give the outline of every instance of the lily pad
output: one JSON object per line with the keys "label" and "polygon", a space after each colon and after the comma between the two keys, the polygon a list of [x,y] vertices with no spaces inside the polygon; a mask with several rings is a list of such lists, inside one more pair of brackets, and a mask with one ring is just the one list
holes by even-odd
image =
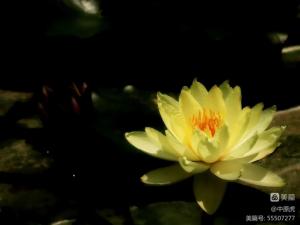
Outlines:
{"label": "lily pad", "polygon": [[285,132],[284,131],[284,136],[295,135],[300,135],[300,106],[292,108],[286,110],[278,111],[275,116],[272,122],[271,126],[287,126]]}
{"label": "lily pad", "polygon": [[3,90],[0,90],[0,116],[2,116],[6,114],[13,105],[17,102],[25,102],[29,100],[32,96],[32,93],[26,92],[19,92]]}
{"label": "lily pad", "polygon": [[31,117],[33,118],[24,118],[17,121],[17,124],[21,126],[21,127],[28,128],[42,128],[43,126],[43,125],[40,119],[35,117]]}
{"label": "lily pad", "polygon": [[136,225],[150,225],[154,224],[159,225],[200,225],[201,219],[201,211],[195,202],[186,202],[178,201],[176,202],[166,202],[154,203],[147,206],[139,209],[135,208],[132,209],[132,214]]}
{"label": "lily pad", "polygon": [[51,209],[57,204],[57,198],[50,192],[44,189],[26,186],[18,185],[4,184],[0,184],[0,191],[1,195],[0,202],[0,208],[7,208],[12,209],[16,211],[23,212],[35,212],[36,215],[47,215]]}
{"label": "lily pad", "polygon": [[19,140],[10,140],[0,143],[0,172],[5,173],[14,173],[27,174],[40,173],[46,170],[50,167],[51,160],[43,156],[38,152],[34,150],[32,146],[26,143],[26,140],[23,139]]}

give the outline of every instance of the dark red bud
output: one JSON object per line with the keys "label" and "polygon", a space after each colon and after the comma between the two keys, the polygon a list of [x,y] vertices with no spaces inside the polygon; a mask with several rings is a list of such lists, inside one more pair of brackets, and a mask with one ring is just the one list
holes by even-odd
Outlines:
{"label": "dark red bud", "polygon": [[72,108],[75,113],[80,113],[80,107],[77,101],[74,97],[72,97],[71,102]]}

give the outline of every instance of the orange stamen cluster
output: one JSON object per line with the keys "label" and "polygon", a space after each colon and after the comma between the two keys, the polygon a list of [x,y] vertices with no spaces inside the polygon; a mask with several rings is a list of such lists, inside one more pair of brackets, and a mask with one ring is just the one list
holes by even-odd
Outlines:
{"label": "orange stamen cluster", "polygon": [[199,113],[198,114],[193,116],[192,119],[192,127],[195,129],[199,129],[205,132],[208,131],[212,137],[215,135],[217,129],[221,126],[222,120],[220,113],[209,110],[204,109],[203,111],[199,111]]}

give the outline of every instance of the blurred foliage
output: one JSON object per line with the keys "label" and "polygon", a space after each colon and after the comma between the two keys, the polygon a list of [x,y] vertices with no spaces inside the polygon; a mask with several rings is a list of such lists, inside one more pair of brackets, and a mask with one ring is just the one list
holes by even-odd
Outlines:
{"label": "blurred foliage", "polygon": [[56,222],[50,224],[53,225],[72,225],[74,221],[75,220],[63,220]]}
{"label": "blurred foliage", "polygon": [[38,152],[32,149],[31,145],[27,144],[25,140],[17,140],[13,139],[7,141],[1,142],[0,149],[0,172],[11,173],[29,174],[36,173],[40,173],[49,168],[50,160],[44,157]]}
{"label": "blurred foliage", "polygon": [[83,38],[91,37],[97,33],[102,30],[103,24],[103,19],[101,15],[100,4],[97,0],[63,0],[66,6],[70,7],[70,16],[60,18],[60,19],[56,18],[50,26],[47,34],[51,36],[77,36]]}

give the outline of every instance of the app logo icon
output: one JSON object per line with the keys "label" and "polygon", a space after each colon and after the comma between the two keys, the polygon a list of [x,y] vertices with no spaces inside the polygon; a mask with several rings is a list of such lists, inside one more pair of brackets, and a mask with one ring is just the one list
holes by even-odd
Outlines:
{"label": "app logo icon", "polygon": [[270,193],[270,201],[273,202],[279,202],[280,198],[280,197],[279,193]]}

